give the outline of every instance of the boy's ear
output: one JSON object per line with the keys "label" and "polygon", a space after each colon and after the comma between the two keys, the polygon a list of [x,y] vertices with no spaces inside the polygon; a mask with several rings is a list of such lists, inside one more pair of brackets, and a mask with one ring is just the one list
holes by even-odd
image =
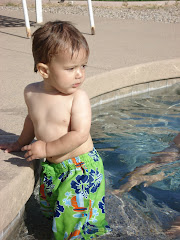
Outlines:
{"label": "boy's ear", "polygon": [[47,65],[43,63],[38,63],[37,65],[37,69],[40,74],[43,78],[48,78],[49,76],[49,70],[48,65]]}

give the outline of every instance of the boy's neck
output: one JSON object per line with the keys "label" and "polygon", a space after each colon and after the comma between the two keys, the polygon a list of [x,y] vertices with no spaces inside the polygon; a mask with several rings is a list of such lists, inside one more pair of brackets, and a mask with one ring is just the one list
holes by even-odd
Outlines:
{"label": "boy's neck", "polygon": [[48,83],[47,85],[46,79],[42,81],[41,80],[39,87],[40,88],[42,92],[53,95],[60,95],[65,96],[67,95],[50,86],[49,85]]}
{"label": "boy's neck", "polygon": [[56,94],[60,94],[61,93],[47,83],[45,79],[41,82],[41,88],[43,92],[48,93]]}

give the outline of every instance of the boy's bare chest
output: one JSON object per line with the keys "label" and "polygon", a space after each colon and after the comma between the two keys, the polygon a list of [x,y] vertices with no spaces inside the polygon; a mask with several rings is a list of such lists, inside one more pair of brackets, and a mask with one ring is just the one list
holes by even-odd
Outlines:
{"label": "boy's bare chest", "polygon": [[34,123],[39,124],[52,124],[69,125],[70,119],[72,102],[71,99],[60,97],[46,97],[42,96],[42,97],[35,99],[31,100],[29,104],[29,112]]}

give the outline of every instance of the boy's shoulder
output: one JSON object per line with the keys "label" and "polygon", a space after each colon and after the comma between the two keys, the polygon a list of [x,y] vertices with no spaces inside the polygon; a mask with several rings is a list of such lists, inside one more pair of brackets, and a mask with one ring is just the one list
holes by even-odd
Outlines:
{"label": "boy's shoulder", "polygon": [[79,99],[83,100],[84,99],[90,100],[89,99],[89,97],[86,91],[80,88],[74,93],[74,100]]}
{"label": "boy's shoulder", "polygon": [[75,98],[77,96],[81,96],[84,97],[82,96],[86,97],[84,96],[88,97],[88,96],[87,92],[83,89],[80,88],[78,89],[77,90],[74,94]]}
{"label": "boy's shoulder", "polygon": [[25,87],[24,91],[24,95],[25,101],[26,103],[30,101],[30,100],[34,98],[35,94],[36,96],[38,92],[41,92],[39,91],[41,83],[40,82],[36,82],[34,83],[29,84]]}
{"label": "boy's shoulder", "polygon": [[40,83],[39,82],[35,82],[35,83],[28,84],[25,88],[24,91],[25,93],[37,91],[37,90],[40,86]]}
{"label": "boy's shoulder", "polygon": [[42,82],[34,82],[36,83],[31,83],[26,86],[24,90],[27,91],[33,91],[38,88],[40,87],[41,83]]}
{"label": "boy's shoulder", "polygon": [[36,83],[31,83],[26,86],[24,90],[24,94],[27,95],[37,92],[39,92],[38,88],[39,90],[41,87],[41,82],[34,82]]}
{"label": "boy's shoulder", "polygon": [[81,108],[82,109],[87,108],[85,109],[90,109],[90,100],[88,95],[85,90],[81,89],[78,89],[74,94],[72,105],[73,109]]}

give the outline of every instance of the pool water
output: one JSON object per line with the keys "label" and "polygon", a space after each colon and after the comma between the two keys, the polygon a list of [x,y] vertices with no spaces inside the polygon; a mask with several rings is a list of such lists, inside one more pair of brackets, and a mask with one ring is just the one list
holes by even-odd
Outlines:
{"label": "pool water", "polygon": [[[178,154],[171,160],[159,162],[159,158],[153,158],[160,155],[155,152],[159,152],[170,146],[170,143],[180,130],[180,84],[177,84],[172,87],[151,92],[128,98],[118,99],[107,104],[94,107],[92,113],[92,127],[91,131],[94,143],[96,148],[99,152],[103,159],[104,163],[106,178],[106,192],[107,190],[106,205],[107,217],[112,229],[112,235],[111,239],[168,239],[163,230],[168,228],[175,217],[180,215],[180,155]],[[111,194],[112,191],[120,188],[121,192],[116,196]]]}

